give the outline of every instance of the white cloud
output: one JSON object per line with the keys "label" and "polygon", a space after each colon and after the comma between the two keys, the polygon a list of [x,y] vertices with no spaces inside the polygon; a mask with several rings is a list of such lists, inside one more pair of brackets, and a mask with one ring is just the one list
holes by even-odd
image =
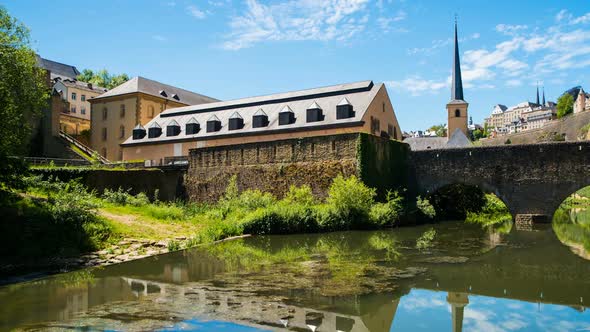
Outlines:
{"label": "white cloud", "polygon": [[519,32],[519,31],[528,29],[528,25],[515,25],[501,24],[497,24],[495,30],[498,32],[508,35],[513,35]]}
{"label": "white cloud", "polygon": [[404,28],[397,27],[393,27],[394,22],[399,22],[404,20],[407,18],[407,14],[404,10],[399,10],[394,16],[388,17],[380,17],[376,20],[381,30],[386,33],[391,31],[400,32],[408,32],[408,30]]}
{"label": "white cloud", "polygon": [[413,96],[419,96],[424,94],[428,94],[437,93],[441,90],[450,88],[450,82],[447,80],[440,81],[423,79],[422,77],[418,76],[412,76],[400,81],[392,81],[387,83],[392,89],[398,91],[407,92]]}
{"label": "white cloud", "polygon": [[565,9],[563,9],[556,15],[555,20],[560,23],[565,23],[571,25],[590,23],[590,12],[587,13],[579,17],[575,17]]}
{"label": "white cloud", "polygon": [[364,30],[369,16],[355,17],[365,11],[368,0],[327,0],[323,1],[307,0],[292,0],[268,5],[262,4],[255,0],[246,0],[246,10],[241,15],[231,18],[230,23],[231,32],[222,47],[231,50],[235,50],[250,47],[257,43],[266,41],[305,40],[346,40]]}
{"label": "white cloud", "polygon": [[580,24],[589,23],[590,21],[590,12],[580,17],[575,18],[569,23],[574,24]]}
{"label": "white cloud", "polygon": [[201,10],[197,7],[193,5],[190,5],[186,7],[186,9],[188,14],[198,19],[203,19],[206,17],[207,13]]}
{"label": "white cloud", "polygon": [[506,81],[506,86],[511,87],[517,87],[522,85],[522,81],[517,79],[511,79]]}

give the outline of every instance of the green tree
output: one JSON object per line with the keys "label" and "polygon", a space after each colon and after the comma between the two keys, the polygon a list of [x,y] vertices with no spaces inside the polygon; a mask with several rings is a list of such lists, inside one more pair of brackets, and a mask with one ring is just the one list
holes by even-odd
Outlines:
{"label": "green tree", "polygon": [[6,9],[0,6],[0,119],[0,173],[0,183],[4,183],[14,177],[19,168],[15,168],[14,163],[8,156],[21,154],[25,152],[28,139],[31,132],[31,127],[43,108],[48,106],[47,101],[49,94],[49,89],[46,79],[45,72],[38,67],[35,52],[30,48],[29,31],[27,27],[9,14]]}
{"label": "green tree", "polygon": [[446,129],[444,124],[438,124],[440,125],[435,125],[431,126],[428,130],[430,131],[434,131],[438,137],[446,137],[447,135],[447,129]]}
{"label": "green tree", "polygon": [[573,113],[573,108],[574,100],[573,96],[567,93],[565,93],[560,97],[558,98],[557,105],[557,118],[561,118],[570,114]]}
{"label": "green tree", "polygon": [[76,78],[80,81],[91,83],[95,85],[111,89],[124,83],[129,80],[129,76],[125,73],[117,75],[110,74],[106,69],[98,70],[100,71],[95,72],[90,69],[84,69],[80,75]]}

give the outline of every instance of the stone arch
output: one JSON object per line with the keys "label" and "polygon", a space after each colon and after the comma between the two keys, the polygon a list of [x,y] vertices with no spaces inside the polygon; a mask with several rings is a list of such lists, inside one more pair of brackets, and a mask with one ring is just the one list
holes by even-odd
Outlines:
{"label": "stone arch", "polygon": [[590,183],[580,184],[570,184],[569,188],[565,188],[554,194],[554,202],[549,205],[549,209],[550,213],[548,215],[552,220],[555,214],[559,208],[565,201],[568,197],[582,189],[587,188],[585,187],[590,187]]}

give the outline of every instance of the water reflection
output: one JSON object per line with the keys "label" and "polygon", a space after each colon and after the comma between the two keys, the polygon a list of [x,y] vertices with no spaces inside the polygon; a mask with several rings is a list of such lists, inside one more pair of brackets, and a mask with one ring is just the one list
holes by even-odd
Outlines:
{"label": "water reflection", "polygon": [[431,246],[422,250],[416,249],[416,240],[428,227],[417,227],[375,232],[352,232],[312,235],[258,237],[229,242],[207,248],[190,250],[93,270],[86,271],[0,288],[0,330],[15,328],[32,329],[91,328],[124,330],[187,329],[197,328],[215,330],[213,322],[230,322],[253,329],[284,329],[296,331],[410,331],[515,330],[548,330],[588,328],[590,320],[584,300],[590,297],[590,263],[572,254],[556,238],[551,230],[528,232],[513,230],[507,234],[495,231],[487,231],[461,224],[449,223],[434,226],[437,234]]}

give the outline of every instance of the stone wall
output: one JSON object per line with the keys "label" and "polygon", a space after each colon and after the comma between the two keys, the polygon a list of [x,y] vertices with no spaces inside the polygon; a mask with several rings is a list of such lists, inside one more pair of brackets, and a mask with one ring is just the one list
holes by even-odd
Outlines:
{"label": "stone wall", "polygon": [[315,195],[320,196],[325,196],[333,178],[340,174],[345,176],[358,175],[357,158],[357,147],[359,134],[344,134],[340,135],[322,136],[298,139],[291,139],[269,142],[251,143],[227,146],[201,148],[191,150],[189,158],[190,164],[185,184],[189,199],[193,201],[206,201],[210,202],[218,200],[224,192],[231,177],[236,174],[239,190],[256,189],[271,193],[278,197],[282,197],[288,190],[291,185],[300,186],[304,184],[310,185]]}
{"label": "stone wall", "polygon": [[511,144],[533,144],[543,142],[551,141],[553,137],[558,136],[565,135],[565,140],[570,141],[589,140],[588,131],[584,132],[582,128],[590,123],[590,112],[581,112],[583,113],[573,114],[561,119],[551,121],[541,128],[521,132],[489,139],[483,139],[479,141],[485,146],[500,145],[504,145],[507,139],[510,139]]}
{"label": "stone wall", "polygon": [[155,169],[145,170],[108,170],[86,169],[72,169],[48,168],[46,169],[32,169],[33,174],[40,174],[45,178],[52,176],[62,181],[66,181],[77,179],[90,189],[102,193],[105,189],[116,190],[119,188],[126,190],[130,190],[131,194],[145,193],[152,199],[157,188],[159,192],[158,199],[165,201],[171,201],[179,199],[184,199],[186,196],[184,188],[184,170],[159,170]]}

